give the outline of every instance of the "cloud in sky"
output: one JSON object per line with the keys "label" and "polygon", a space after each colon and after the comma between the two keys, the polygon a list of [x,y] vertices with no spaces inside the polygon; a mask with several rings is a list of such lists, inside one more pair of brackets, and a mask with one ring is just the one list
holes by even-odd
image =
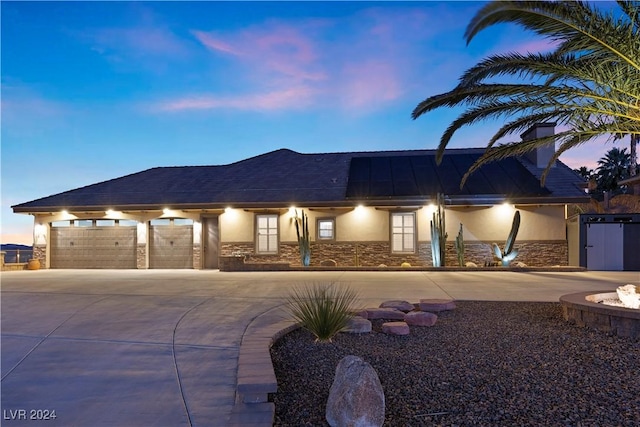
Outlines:
{"label": "cloud in sky", "polygon": [[[295,20],[266,20],[262,23],[229,31],[192,29],[193,36],[209,53],[213,61],[235,66],[239,73],[229,78],[228,84],[244,88],[243,94],[230,96],[211,89],[208,94],[178,93],[155,104],[151,110],[169,112],[229,108],[245,110],[285,110],[314,107],[327,107],[368,111],[382,108],[407,96],[409,86],[422,76],[416,75],[416,61],[422,61],[414,54],[421,44],[436,36],[438,30],[427,24],[429,18],[427,12],[418,8],[392,10],[371,8],[346,17]],[[340,29],[340,42],[334,40],[334,32]]]}

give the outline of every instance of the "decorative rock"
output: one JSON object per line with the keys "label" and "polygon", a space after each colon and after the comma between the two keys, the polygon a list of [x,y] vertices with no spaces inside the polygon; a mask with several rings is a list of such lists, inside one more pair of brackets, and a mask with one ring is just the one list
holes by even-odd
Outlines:
{"label": "decorative rock", "polygon": [[407,268],[411,267],[411,264],[407,262],[403,262],[402,264],[401,262],[401,267],[403,268]]}
{"label": "decorative rock", "polygon": [[403,322],[391,322],[383,323],[382,328],[382,332],[387,334],[396,335],[408,335],[410,332],[409,326],[406,322],[402,321]]}
{"label": "decorative rock", "polygon": [[372,325],[370,321],[360,316],[353,316],[349,321],[346,327],[342,329],[342,332],[351,333],[369,333],[372,329]]}
{"label": "decorative rock", "polygon": [[620,286],[616,290],[618,297],[622,302],[626,308],[639,309],[640,307],[640,294],[636,290],[636,286],[632,284],[626,284],[628,285]]}
{"label": "decorative rock", "polygon": [[419,311],[421,312],[412,312],[405,314],[404,320],[408,325],[417,326],[432,326],[436,323],[437,319],[437,315],[429,312]]}
{"label": "decorative rock", "polygon": [[472,268],[476,268],[479,266],[476,263],[472,262],[466,262],[465,265],[467,267]]}
{"label": "decorative rock", "polygon": [[333,427],[351,426],[358,427],[379,427],[383,425],[385,416],[385,396],[378,375],[369,363],[356,356],[351,355],[343,358],[338,364],[335,374],[334,381],[330,389],[325,416],[329,425]]}
{"label": "decorative rock", "polygon": [[380,264],[379,263],[378,268],[387,268],[387,265],[385,264]]}
{"label": "decorative rock", "polygon": [[455,302],[450,299],[421,299],[419,305],[421,311],[439,312],[443,311],[452,310],[456,308]]}
{"label": "decorative rock", "polygon": [[522,262],[518,262],[514,265],[517,267],[522,268],[527,267],[527,264],[526,264]]}
{"label": "decorative rock", "polygon": [[366,310],[367,316],[366,314],[366,319],[381,319],[400,320],[404,320],[404,312],[393,308],[367,308]]}
{"label": "decorative rock", "polygon": [[396,300],[392,300],[390,301],[386,301],[380,304],[379,308],[393,308],[404,312],[408,312],[413,310],[415,309],[414,305],[406,301]]}
{"label": "decorative rock", "polygon": [[319,264],[322,266],[336,267],[337,266],[337,262],[336,261],[331,259],[326,259],[328,260],[324,260]]}

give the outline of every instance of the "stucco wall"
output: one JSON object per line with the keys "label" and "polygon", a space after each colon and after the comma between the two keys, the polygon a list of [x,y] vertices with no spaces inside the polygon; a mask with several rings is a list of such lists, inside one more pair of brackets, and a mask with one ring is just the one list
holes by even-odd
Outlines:
{"label": "stucco wall", "polygon": [[[460,223],[462,223],[465,241],[486,241],[500,243],[506,239],[510,230],[516,208],[511,205],[507,206],[446,208],[445,213],[447,233],[452,240],[457,235]],[[389,241],[390,211],[368,207],[360,207],[352,210],[312,210],[304,209],[309,219],[309,228],[312,240],[316,240],[316,218],[336,217],[336,242],[361,241]],[[564,206],[530,206],[517,208],[522,218],[517,240],[530,240],[537,241],[566,239],[566,230],[564,214]],[[255,213],[235,209],[220,215],[220,230],[221,242],[254,241]],[[430,241],[430,221],[432,217],[433,209],[426,207],[412,211],[416,213],[418,241]],[[288,212],[280,213],[280,242],[296,241],[295,224],[292,214]]]}

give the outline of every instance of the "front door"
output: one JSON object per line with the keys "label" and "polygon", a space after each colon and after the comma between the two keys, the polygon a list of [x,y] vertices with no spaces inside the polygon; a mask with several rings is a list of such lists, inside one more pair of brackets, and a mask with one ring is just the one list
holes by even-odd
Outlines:
{"label": "front door", "polygon": [[202,266],[206,269],[218,269],[219,267],[218,259],[219,253],[219,240],[218,217],[207,217],[203,219],[203,229],[204,233],[203,240],[204,243],[203,248],[204,265]]}

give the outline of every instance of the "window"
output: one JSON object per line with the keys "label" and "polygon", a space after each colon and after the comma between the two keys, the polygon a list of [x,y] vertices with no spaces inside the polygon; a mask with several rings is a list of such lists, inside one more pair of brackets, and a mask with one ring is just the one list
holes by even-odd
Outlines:
{"label": "window", "polygon": [[335,218],[318,218],[317,221],[317,240],[324,241],[335,240]]}
{"label": "window", "polygon": [[138,223],[136,220],[125,219],[122,219],[118,220],[118,225],[121,227],[136,227]]}
{"label": "window", "polygon": [[55,221],[51,223],[51,226],[54,227],[70,227],[71,223],[71,221],[69,220],[63,220],[61,221]]}
{"label": "window", "polygon": [[74,220],[73,224],[74,224],[75,227],[92,227],[93,225],[93,220]]}
{"label": "window", "polygon": [[173,221],[174,225],[178,226],[181,225],[193,225],[193,220],[184,218],[174,218]]}
{"label": "window", "polygon": [[151,220],[150,223],[151,226],[165,226],[171,225],[171,220],[168,218],[157,218]]}
{"label": "window", "polygon": [[392,221],[391,234],[391,244],[393,253],[411,253],[415,252],[415,214],[410,212],[406,213],[392,213],[391,216]]}
{"label": "window", "polygon": [[96,220],[96,226],[101,227],[111,227],[115,226],[116,221],[111,219],[100,219]]}
{"label": "window", "polygon": [[260,254],[276,254],[278,250],[278,215],[256,215],[256,222],[257,226],[256,229],[257,233],[256,240],[256,252]]}

